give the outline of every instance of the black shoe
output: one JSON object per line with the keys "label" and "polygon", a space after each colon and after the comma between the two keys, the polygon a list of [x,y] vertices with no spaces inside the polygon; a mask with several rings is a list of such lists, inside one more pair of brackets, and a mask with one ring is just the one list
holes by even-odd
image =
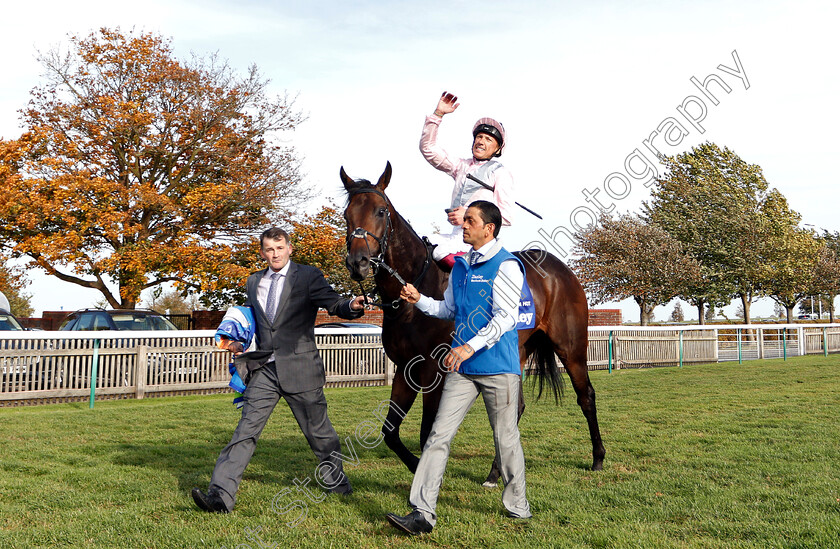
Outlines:
{"label": "black shoe", "polygon": [[205,512],[218,513],[229,513],[230,511],[226,506],[223,500],[215,492],[209,492],[205,495],[199,488],[193,488],[191,494],[198,508]]}
{"label": "black shoe", "polygon": [[387,520],[396,528],[411,535],[415,535],[432,532],[433,527],[423,516],[420,511],[415,510],[411,513],[403,517],[390,513],[386,515]]}
{"label": "black shoe", "polygon": [[344,496],[350,496],[353,492],[352,486],[348,484],[345,485],[342,485],[330,490],[330,493],[339,495]]}

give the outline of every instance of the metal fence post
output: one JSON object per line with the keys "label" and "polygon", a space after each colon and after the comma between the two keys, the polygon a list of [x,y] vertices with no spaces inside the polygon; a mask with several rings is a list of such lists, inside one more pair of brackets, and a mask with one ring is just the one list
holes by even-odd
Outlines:
{"label": "metal fence post", "polygon": [[100,340],[95,338],[94,342],[91,371],[90,380],[90,390],[89,409],[93,409],[94,407],[96,383],[98,372],[99,350]]}
{"label": "metal fence post", "polygon": [[828,355],[828,345],[826,327],[822,327],[823,336],[823,340],[824,356],[827,357]]}
{"label": "metal fence post", "polygon": [[679,367],[681,368],[683,365],[683,330],[679,330]]}
{"label": "metal fence post", "polygon": [[608,373],[612,373],[613,348],[613,331],[610,329],[608,337]]}
{"label": "metal fence post", "polygon": [[783,328],[783,360],[786,360],[787,353],[786,352],[786,341],[787,343],[786,336],[787,328]]}

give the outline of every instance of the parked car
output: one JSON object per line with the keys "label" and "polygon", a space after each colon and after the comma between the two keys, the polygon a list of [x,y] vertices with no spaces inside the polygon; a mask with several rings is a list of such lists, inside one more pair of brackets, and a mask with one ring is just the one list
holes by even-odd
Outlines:
{"label": "parked car", "polygon": [[60,331],[134,330],[177,330],[176,326],[166,318],[155,311],[144,309],[117,309],[113,310],[95,309],[83,309],[70,314],[59,327]]}
{"label": "parked car", "polygon": [[4,294],[0,291],[0,331],[12,331],[25,330],[20,323],[10,311],[10,305],[8,300]]}
{"label": "parked car", "polygon": [[[26,389],[34,389],[30,385],[45,374],[39,369],[40,357],[34,352],[30,346],[20,340],[7,342],[4,350],[14,350],[13,356],[0,357],[0,382],[6,385],[27,385]],[[8,301],[0,291],[0,331],[21,331],[25,330],[15,316],[11,313]]]}
{"label": "parked car", "polygon": [[802,320],[815,320],[819,318],[819,316],[815,313],[811,313],[809,314],[801,314],[797,316],[797,319]]}
{"label": "parked car", "polygon": [[24,329],[15,316],[8,312],[0,310],[0,331],[19,331]]}
{"label": "parked car", "polygon": [[[169,320],[155,311],[147,309],[121,309],[109,310],[95,308],[80,310],[70,314],[59,326],[59,331],[89,331],[108,330],[131,331],[174,331],[179,329]],[[183,352],[167,353],[150,350],[148,357],[147,384],[176,383],[189,377],[208,372],[213,363],[213,350],[209,349],[205,351],[187,353]],[[128,347],[135,345],[135,340],[120,340],[117,344]]]}

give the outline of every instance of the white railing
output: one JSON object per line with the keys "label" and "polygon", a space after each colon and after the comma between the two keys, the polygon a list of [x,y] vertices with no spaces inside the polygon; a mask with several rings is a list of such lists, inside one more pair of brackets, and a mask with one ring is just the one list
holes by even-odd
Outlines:
{"label": "white railing", "polygon": [[836,352],[840,351],[840,324],[739,324],[741,325],[669,326],[638,327],[624,326],[590,327],[589,332],[589,344],[588,363],[591,369],[607,369],[627,367],[666,365],[680,365],[684,363],[738,361],[772,358],[784,358],[809,354]]}
{"label": "white railing", "polygon": [[[100,398],[141,398],[160,395],[226,391],[228,386],[230,354],[217,348],[213,340],[214,330],[167,332],[48,332],[44,331],[0,332],[0,405],[22,400],[50,402],[60,400],[76,400]],[[390,384],[393,377],[393,366],[382,350],[380,330],[367,328],[351,330],[344,329],[318,328],[316,332],[316,340],[325,365],[328,386],[336,387]]]}
{"label": "white railing", "polygon": [[[228,383],[230,354],[214,346],[212,330],[167,332],[0,332],[0,405],[26,402],[47,402],[89,399],[92,405],[95,398],[139,398],[162,395],[226,391]],[[650,327],[613,326],[589,328],[588,363],[591,370],[651,366],[681,365],[685,363],[737,361],[765,358],[777,358],[840,351],[840,324],[767,324],[759,325],[664,326]],[[324,362],[328,387],[390,385],[395,367],[383,352],[379,329],[316,328],[316,341]]]}

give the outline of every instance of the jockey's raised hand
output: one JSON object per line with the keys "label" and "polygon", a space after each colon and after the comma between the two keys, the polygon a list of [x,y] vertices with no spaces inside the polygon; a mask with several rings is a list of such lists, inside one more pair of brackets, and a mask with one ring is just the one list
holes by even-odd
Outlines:
{"label": "jockey's raised hand", "polygon": [[442,117],[446,114],[454,112],[460,104],[457,101],[457,96],[445,91],[442,94],[435,111],[435,115]]}

